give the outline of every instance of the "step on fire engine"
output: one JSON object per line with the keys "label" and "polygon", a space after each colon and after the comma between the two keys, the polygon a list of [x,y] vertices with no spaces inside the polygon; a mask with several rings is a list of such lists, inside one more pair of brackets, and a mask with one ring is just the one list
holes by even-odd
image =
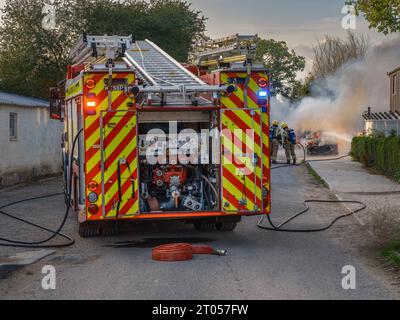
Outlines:
{"label": "step on fire engine", "polygon": [[[261,215],[270,213],[269,78],[267,70],[261,66],[254,65],[248,57],[226,69],[212,70],[212,83],[204,81],[192,68],[186,68],[149,40],[133,42],[132,37],[83,35],[71,53],[73,65],[69,67],[67,79],[59,87],[51,89],[51,116],[64,122],[62,141],[66,190],[72,184],[71,206],[78,214],[80,236],[114,235],[122,221],[164,220],[180,220],[194,224],[196,229],[232,231],[243,216]],[[79,137],[72,164],[68,163],[75,136]],[[70,169],[74,178],[69,181]]]}

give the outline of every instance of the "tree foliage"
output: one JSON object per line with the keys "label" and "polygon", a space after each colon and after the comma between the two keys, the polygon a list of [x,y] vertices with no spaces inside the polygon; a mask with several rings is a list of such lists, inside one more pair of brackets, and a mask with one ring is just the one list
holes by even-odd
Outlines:
{"label": "tree foliage", "polygon": [[43,9],[48,0],[7,0],[2,13],[3,24],[0,28],[0,90],[38,97],[47,97],[49,87],[54,85],[60,80],[64,78],[66,67],[69,63],[69,50],[80,34],[85,32],[89,34],[128,35],[132,34],[136,39],[149,39],[155,42],[170,54],[180,61],[186,61],[193,44],[203,36],[205,28],[205,19],[199,11],[192,10],[190,4],[182,0],[127,0],[123,2],[116,0],[56,0],[52,2],[56,12],[56,28],[51,30],[46,30],[41,26],[44,16]]}
{"label": "tree foliage", "polygon": [[65,44],[71,41],[69,30],[65,29],[63,20],[65,16],[63,9],[56,4],[60,19],[56,30],[51,31],[43,29],[42,22],[44,15],[42,12],[44,1],[40,0],[8,0],[3,10],[3,24],[0,29],[0,89],[6,91],[35,96],[44,96],[49,86],[54,85],[54,81],[60,77],[67,64],[67,53]]}
{"label": "tree foliage", "polygon": [[355,34],[351,32],[349,32],[346,39],[334,38],[327,35],[323,41],[318,41],[317,45],[313,47],[314,59],[312,74],[313,78],[317,79],[322,78],[335,73],[343,67],[347,62],[364,57],[368,48],[368,41],[364,36]]}
{"label": "tree foliage", "polygon": [[290,96],[294,87],[298,85],[296,78],[297,77],[297,73],[303,71],[305,67],[305,58],[297,55],[294,50],[289,49],[286,42],[282,41],[276,41],[272,39],[267,40],[260,40],[258,44],[256,55],[258,59],[263,61],[264,65],[269,69],[272,75],[271,83],[275,94],[280,94],[286,97]]}
{"label": "tree foliage", "polygon": [[400,31],[400,0],[350,0],[346,3],[353,6],[354,4],[357,14],[362,14],[370,24],[370,27],[375,28],[380,32],[387,34]]}
{"label": "tree foliage", "polygon": [[293,101],[298,101],[304,98],[304,97],[311,96],[312,94],[311,88],[314,81],[315,81],[314,77],[310,74],[304,79],[297,81],[294,85],[289,98]]}

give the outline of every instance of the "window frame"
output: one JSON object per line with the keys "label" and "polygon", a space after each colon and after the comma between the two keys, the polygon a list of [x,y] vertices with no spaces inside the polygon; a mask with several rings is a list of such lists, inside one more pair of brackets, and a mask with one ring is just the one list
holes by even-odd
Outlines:
{"label": "window frame", "polygon": [[[9,115],[9,140],[12,141],[18,141],[18,114],[15,112],[10,112]],[[12,127],[12,123],[14,127],[13,129]]]}

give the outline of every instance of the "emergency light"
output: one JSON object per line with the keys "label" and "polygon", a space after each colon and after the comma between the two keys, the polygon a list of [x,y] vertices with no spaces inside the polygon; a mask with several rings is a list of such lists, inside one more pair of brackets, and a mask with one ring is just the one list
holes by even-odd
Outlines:
{"label": "emergency light", "polygon": [[268,96],[268,92],[265,90],[260,90],[258,93],[258,97],[262,99],[263,98],[267,98]]}
{"label": "emergency light", "polygon": [[91,116],[96,115],[96,102],[94,101],[87,101],[86,104],[85,111],[86,115]]}

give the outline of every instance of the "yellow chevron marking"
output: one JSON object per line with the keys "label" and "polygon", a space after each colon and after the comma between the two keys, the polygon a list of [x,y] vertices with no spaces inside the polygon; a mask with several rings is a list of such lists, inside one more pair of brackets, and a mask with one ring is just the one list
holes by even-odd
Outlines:
{"label": "yellow chevron marking", "polygon": [[[120,146],[123,140],[127,135],[134,125],[136,128],[136,116],[132,115],[131,119],[129,120],[127,124],[119,133],[114,139],[109,146],[106,147],[106,157],[114,152],[114,150]],[[137,139],[133,139],[121,152],[119,157],[127,157],[134,151],[137,146]],[[118,184],[117,179],[116,181],[112,181],[112,185],[109,189],[105,196],[105,202],[108,203],[114,196],[118,191]],[[111,166],[107,168],[105,182],[108,182],[108,180],[118,169],[118,162],[116,159]],[[121,178],[123,184],[125,180],[130,179],[132,173],[136,170],[137,166],[136,159],[134,163],[130,163],[131,173],[127,169],[124,174]],[[123,199],[129,199],[131,193],[131,189],[126,192],[127,197],[124,195]],[[116,215],[116,211],[112,211],[106,216],[110,216]],[[135,190],[138,190],[138,181],[135,181]],[[128,113],[123,113],[125,114],[121,114],[121,118],[118,122],[122,120],[123,116]],[[123,207],[124,203],[121,203],[121,208]]]}
{"label": "yellow chevron marking", "polygon": [[[87,151],[100,139],[100,121],[98,117],[87,117],[86,128],[90,128],[89,127],[93,122],[98,121],[99,123],[99,129],[94,132],[91,136],[86,138],[87,143],[86,147]],[[100,110],[107,110],[108,106],[108,98],[106,98],[97,108],[99,113]],[[112,96],[112,100],[113,104],[116,101],[120,94],[113,94]],[[124,107],[120,107],[124,109],[125,109],[125,105],[126,105],[127,99],[125,100],[126,101],[119,106],[124,106]],[[113,120],[110,121],[113,122]]]}
{"label": "yellow chevron marking", "polygon": [[[262,189],[256,184],[255,184],[254,180],[249,178],[248,176],[241,176],[236,175],[236,166],[231,165],[233,166],[225,166],[224,169],[228,171],[246,184],[247,189],[252,193],[255,193],[255,197],[253,197],[252,197],[251,201],[255,200],[256,196],[258,199],[262,199]],[[243,190],[240,190],[241,196],[247,198]],[[224,180],[230,183],[229,180],[226,179]],[[226,161],[230,161],[226,158],[225,159]],[[244,180],[243,181],[243,177],[246,179]]]}
{"label": "yellow chevron marking", "polygon": [[[227,191],[224,191],[223,204],[223,209],[226,213],[231,214],[237,214],[237,210],[239,210],[239,208],[237,208],[226,198],[224,197],[226,196],[225,193]],[[228,206],[225,205],[228,204]]]}
{"label": "yellow chevron marking", "polygon": [[[245,164],[245,168],[244,172],[245,174],[249,172],[254,173],[256,177],[258,177],[262,182],[262,170],[260,166],[254,167],[252,163],[248,162],[252,160],[247,157],[244,160],[243,157],[236,157]],[[244,181],[249,190],[254,193],[254,191],[259,199],[263,198],[262,197],[262,193],[261,186],[259,186],[255,183],[254,178],[250,179],[249,175],[244,175]],[[238,170],[240,170],[237,165],[233,164],[232,161],[234,159],[230,159],[225,155],[223,161],[224,170],[225,169],[232,173],[233,176],[238,176]],[[232,140],[225,136],[223,136],[223,144],[226,151],[233,155],[236,153],[235,147]],[[261,146],[254,144],[256,152],[261,158]],[[238,137],[242,142],[243,144],[243,140]],[[226,178],[224,181],[227,182]]]}
{"label": "yellow chevron marking", "polygon": [[[254,79],[250,78],[248,89],[248,90],[253,92],[256,96],[260,88],[257,83]],[[248,108],[256,109],[259,108],[259,105],[249,97],[248,98]],[[244,100],[244,93],[242,89],[238,87],[236,92],[235,92],[239,99],[243,102]],[[222,73],[221,76],[221,82],[224,83],[228,83],[228,81],[230,77],[228,77],[227,73]],[[223,104],[230,108],[232,108],[232,106],[226,101],[230,99],[228,97],[222,97],[222,100]],[[247,74],[245,73],[236,73],[237,77],[243,79],[247,78]],[[264,73],[259,73],[258,75],[265,78],[269,81],[268,75]]]}
{"label": "yellow chevron marking", "polygon": [[[106,204],[114,197],[114,195],[118,193],[118,184],[117,180],[112,182],[112,187],[108,191],[105,196],[105,200]],[[127,157],[136,147],[136,142],[135,142],[128,145],[121,153],[121,157]],[[117,160],[107,171],[107,173],[106,183],[110,177],[117,171],[118,165]],[[126,180],[130,179],[131,175],[128,169],[124,173],[121,178],[121,184],[123,185]],[[131,192],[129,189],[123,197],[123,199],[129,199]],[[132,173],[135,171],[136,164],[130,164]],[[108,216],[116,215],[116,209],[115,211],[110,212]],[[135,191],[138,188],[137,181],[135,181]],[[124,206],[124,200],[121,204],[121,208]]]}
{"label": "yellow chevron marking", "polygon": [[[254,193],[254,191],[260,200],[262,198],[261,194],[262,194],[261,186],[260,186],[254,181],[254,177],[250,179],[249,175],[244,175],[246,185],[250,191]],[[238,169],[237,165],[233,164],[231,160],[226,156],[224,158],[224,169],[225,169],[232,173],[233,176],[238,176]],[[258,177],[262,182],[262,169],[259,167],[257,167],[254,173],[256,177]]]}
{"label": "yellow chevron marking", "polygon": [[[239,185],[235,185],[231,183],[228,179],[224,177],[223,180],[223,185],[226,190],[227,191],[239,201],[244,200],[248,203],[247,204],[243,206],[243,210],[254,211],[255,203],[255,196],[251,198],[252,199],[246,197],[245,190],[245,181],[241,179],[244,177],[237,177],[238,180],[242,180],[242,183]],[[251,186],[247,185],[247,183],[246,182],[246,187],[252,192],[253,192]],[[225,166],[225,170],[227,170],[233,174],[235,174],[233,172],[226,167]],[[237,207],[236,210],[238,209]]]}

